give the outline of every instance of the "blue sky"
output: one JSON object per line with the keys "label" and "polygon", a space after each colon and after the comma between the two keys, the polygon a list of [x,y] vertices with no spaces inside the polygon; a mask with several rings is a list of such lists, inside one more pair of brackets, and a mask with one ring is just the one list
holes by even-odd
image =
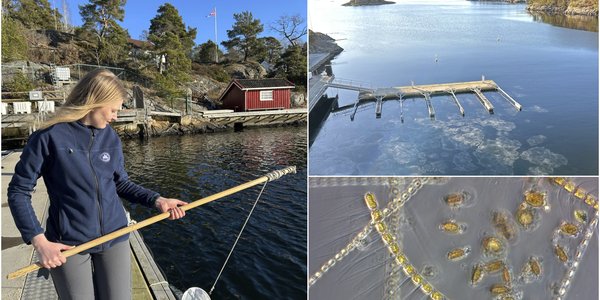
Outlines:
{"label": "blue sky", "polygon": [[[214,17],[206,18],[215,6],[217,11],[217,32],[219,45],[223,40],[228,39],[226,31],[232,28],[234,22],[233,14],[248,11],[252,12],[255,19],[259,19],[264,26],[264,30],[261,36],[273,36],[280,39],[279,34],[270,30],[269,26],[281,16],[300,14],[306,20],[306,0],[277,1],[261,0],[186,0],[168,1],[146,0],[128,0],[125,6],[125,19],[121,24],[129,33],[132,38],[139,39],[143,30],[148,30],[150,26],[150,20],[156,16],[159,5],[168,2],[177,8],[186,26],[197,28],[196,45],[215,39]],[[82,22],[79,12],[79,5],[90,3],[86,0],[70,0],[67,5],[69,9],[71,22],[73,25],[80,26]],[[62,0],[50,0],[51,5],[56,5],[62,11]]]}

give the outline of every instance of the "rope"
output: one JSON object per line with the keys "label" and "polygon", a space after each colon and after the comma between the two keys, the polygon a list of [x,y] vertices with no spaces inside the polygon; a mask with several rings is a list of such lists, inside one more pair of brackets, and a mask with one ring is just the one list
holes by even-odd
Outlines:
{"label": "rope", "polygon": [[[240,231],[237,236],[235,241],[223,265],[208,294],[211,295],[224,269],[236,246],[238,241],[246,226],[259,200],[268,182],[269,181],[266,181],[263,186],[257,198],[254,203],[252,208],[245,221]],[[278,178],[288,173],[283,173],[285,174],[276,174],[281,176],[276,178]],[[273,180],[275,179],[270,179]]]}
{"label": "rope", "polygon": [[269,180],[269,181],[273,181],[278,179],[285,175],[293,173],[294,175],[296,172],[296,167],[294,166],[290,166],[292,167],[287,167],[283,169],[273,171],[265,175]]}
{"label": "rope", "polygon": [[150,284],[150,287],[152,287],[156,285],[161,285],[165,284],[169,285],[170,284],[166,281],[159,281],[161,282],[157,282]]}

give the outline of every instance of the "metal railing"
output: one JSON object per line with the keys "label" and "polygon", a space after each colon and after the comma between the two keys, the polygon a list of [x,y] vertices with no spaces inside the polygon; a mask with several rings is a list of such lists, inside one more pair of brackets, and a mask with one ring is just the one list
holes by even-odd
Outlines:
{"label": "metal railing", "polygon": [[330,82],[329,81],[329,85],[336,85],[343,86],[354,87],[358,89],[369,90],[374,90],[373,86],[371,83],[362,81],[347,79],[336,77],[335,79]]}

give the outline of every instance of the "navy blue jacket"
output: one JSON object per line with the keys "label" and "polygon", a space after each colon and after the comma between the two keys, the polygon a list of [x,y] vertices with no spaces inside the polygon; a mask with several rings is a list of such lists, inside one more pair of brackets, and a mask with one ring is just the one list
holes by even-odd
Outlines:
{"label": "navy blue jacket", "polygon": [[[33,237],[44,232],[34,212],[31,202],[31,194],[39,177],[42,176],[48,191],[50,202],[49,211],[45,234],[49,241],[63,243],[69,245],[78,245],[127,226],[127,221],[120,197],[151,207],[159,196],[158,193],[148,190],[130,181],[124,167],[124,161],[121,142],[115,131],[109,126],[103,129],[99,129],[87,126],[79,122],[57,124],[32,134],[22,154],[8,188],[8,202],[17,227],[26,243],[30,243]],[[126,235],[86,251],[90,253],[102,251],[114,243],[128,239]]]}

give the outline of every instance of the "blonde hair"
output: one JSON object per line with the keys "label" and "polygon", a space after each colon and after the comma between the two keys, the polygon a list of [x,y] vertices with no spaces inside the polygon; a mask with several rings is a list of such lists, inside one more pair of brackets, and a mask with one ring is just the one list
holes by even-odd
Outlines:
{"label": "blonde hair", "polygon": [[106,106],[120,100],[124,100],[128,95],[121,81],[111,72],[105,69],[98,69],[89,73],[81,79],[73,89],[67,98],[65,103],[57,112],[54,117],[50,119],[41,125],[41,129],[46,128],[59,123],[76,121],[81,119],[87,115],[93,109]]}

